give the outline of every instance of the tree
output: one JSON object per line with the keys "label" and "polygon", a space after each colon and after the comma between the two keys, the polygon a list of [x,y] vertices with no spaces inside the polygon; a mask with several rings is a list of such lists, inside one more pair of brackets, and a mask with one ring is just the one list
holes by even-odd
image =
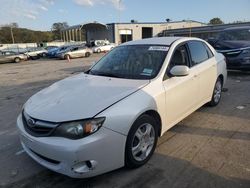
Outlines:
{"label": "tree", "polygon": [[68,22],[58,22],[53,24],[51,29],[53,34],[53,39],[56,40],[60,40],[61,38],[61,30],[65,29],[69,27],[67,23]]}
{"label": "tree", "polygon": [[[14,37],[16,43],[27,43],[31,42],[32,43],[49,42],[53,40],[52,32],[48,31],[35,31],[23,28],[12,28]],[[0,28],[0,43],[4,44],[5,43],[12,43],[12,39],[11,34],[10,27],[5,26]]]}
{"label": "tree", "polygon": [[14,28],[18,28],[18,26],[19,28],[18,23],[14,22],[10,24],[10,27]]}
{"label": "tree", "polygon": [[209,22],[209,24],[213,25],[224,24],[224,23],[220,18],[216,17],[214,18],[212,18]]}

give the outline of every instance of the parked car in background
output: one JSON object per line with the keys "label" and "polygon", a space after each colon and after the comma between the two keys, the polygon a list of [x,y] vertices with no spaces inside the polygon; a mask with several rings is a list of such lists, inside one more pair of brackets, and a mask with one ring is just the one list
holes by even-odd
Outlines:
{"label": "parked car in background", "polygon": [[56,58],[60,58],[62,56],[60,55],[70,51],[72,49],[76,47],[79,47],[79,45],[71,45],[69,46],[63,46],[58,49],[55,53],[54,57]]}
{"label": "parked car in background", "polygon": [[195,38],[171,37],[164,37],[160,38],[153,38],[125,43],[115,48],[102,58],[85,73],[81,73],[57,82],[34,95],[26,102],[17,120],[17,126],[20,133],[21,144],[29,156],[42,165],[52,170],[72,177],[79,178],[95,176],[124,166],[131,168],[142,166],[149,160],[155,149],[158,137],[163,135],[169,129],[206,103],[212,106],[216,105],[220,102],[222,89],[227,79],[226,65],[224,56],[218,53],[205,41]]}
{"label": "parked car in background", "polygon": [[250,26],[246,27],[235,27],[226,29],[219,33],[218,37],[215,39],[210,39],[208,42],[219,52],[223,54],[226,58],[227,64],[227,68],[230,69],[246,70],[250,70]]}
{"label": "parked car in background", "polygon": [[47,50],[43,48],[39,48],[40,47],[36,48],[29,48],[26,53],[24,54],[28,56],[28,58],[33,59],[37,59],[41,57],[45,57],[47,53]]}
{"label": "parked car in background", "polygon": [[92,48],[93,52],[97,53],[106,52],[107,52],[111,50],[115,47],[115,44],[112,43],[108,43],[110,44],[106,44],[101,46],[95,46]]}
{"label": "parked car in background", "polygon": [[72,47],[67,50],[57,54],[57,57],[61,59],[68,59],[84,57],[88,57],[93,53],[91,49],[85,46],[75,46],[77,47]]}
{"label": "parked car in background", "polygon": [[49,50],[48,51],[46,55],[47,56],[51,58],[53,58],[57,57],[57,54],[62,52],[66,50],[66,49],[70,47],[71,46],[60,46],[62,47],[54,48],[53,48]]}
{"label": "parked car in background", "polygon": [[21,54],[16,52],[10,51],[1,51],[0,54],[0,63],[4,63],[13,62],[18,63],[22,61],[27,60],[28,58],[25,54]]}

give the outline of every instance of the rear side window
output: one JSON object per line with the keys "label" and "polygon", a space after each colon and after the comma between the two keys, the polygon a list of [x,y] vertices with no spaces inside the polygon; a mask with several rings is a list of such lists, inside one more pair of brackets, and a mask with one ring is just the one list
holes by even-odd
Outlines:
{"label": "rear side window", "polygon": [[205,47],[202,42],[198,41],[190,41],[192,42],[188,42],[188,45],[190,52],[192,63],[193,66],[202,62],[208,59],[209,59],[208,53],[206,48]]}
{"label": "rear side window", "polygon": [[207,51],[209,58],[213,57],[214,56],[210,48],[204,43],[203,44],[205,47]]}

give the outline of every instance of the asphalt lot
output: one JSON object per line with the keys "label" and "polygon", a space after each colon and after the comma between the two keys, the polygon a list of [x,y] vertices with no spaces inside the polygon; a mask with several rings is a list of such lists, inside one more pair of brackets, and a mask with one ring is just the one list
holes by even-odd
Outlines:
{"label": "asphalt lot", "polygon": [[228,90],[223,92],[222,100],[219,106],[213,108],[204,106],[171,129],[160,138],[156,152],[148,163],[143,167],[133,170],[122,168],[114,171],[94,178],[86,179],[73,179],[53,172],[44,168],[28,157],[21,147],[19,140],[15,123],[18,114],[20,113],[22,106],[29,97],[38,91],[61,79],[83,71],[89,67],[93,61],[99,59],[101,55],[94,55],[88,58],[76,59],[71,61],[70,63],[64,60],[47,60],[43,59],[34,61],[24,62],[17,64],[0,64],[0,175],[0,187],[103,187],[216,187],[221,188],[250,187],[250,72],[230,72],[226,86]]}

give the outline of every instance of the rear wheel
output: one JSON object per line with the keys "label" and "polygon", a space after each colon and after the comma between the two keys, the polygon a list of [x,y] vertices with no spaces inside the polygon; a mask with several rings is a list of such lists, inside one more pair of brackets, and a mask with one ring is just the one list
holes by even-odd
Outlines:
{"label": "rear wheel", "polygon": [[22,60],[18,57],[16,57],[14,60],[15,63],[18,63]]}
{"label": "rear wheel", "polygon": [[127,137],[125,152],[125,163],[126,167],[132,168],[136,168],[141,166],[145,164],[151,157],[155,149],[158,138],[158,129],[156,123],[156,121],[151,116],[147,115],[143,115],[137,119],[133,125]]}
{"label": "rear wheel", "polygon": [[85,57],[89,57],[90,55],[89,51],[88,53],[87,51],[85,54]]}
{"label": "rear wheel", "polygon": [[222,80],[221,78],[217,78],[214,88],[212,98],[210,102],[208,104],[211,106],[215,106],[219,104],[221,98],[222,88]]}
{"label": "rear wheel", "polygon": [[97,49],[97,53],[101,53],[101,49]]}

